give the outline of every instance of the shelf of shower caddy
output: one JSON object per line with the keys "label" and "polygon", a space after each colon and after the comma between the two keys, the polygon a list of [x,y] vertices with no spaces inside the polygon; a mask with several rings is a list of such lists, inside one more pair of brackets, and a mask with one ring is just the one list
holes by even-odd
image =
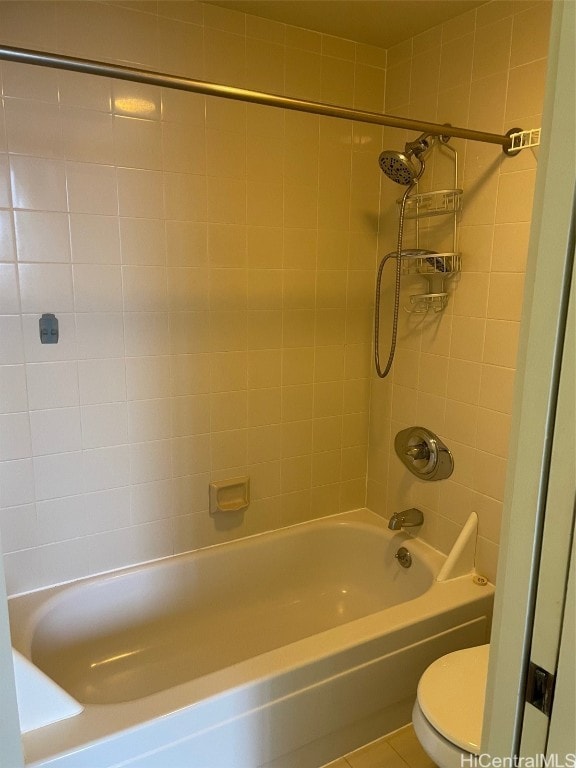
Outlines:
{"label": "shelf of shower caddy", "polygon": [[[411,219],[422,218],[441,215],[458,212],[461,208],[462,189],[443,189],[409,196],[406,201],[405,210],[405,217]],[[396,204],[401,205],[401,198]]]}
{"label": "shelf of shower caddy", "polygon": [[447,305],[448,299],[448,294],[443,292],[441,293],[436,293],[418,294],[410,296],[410,302],[411,308],[407,308],[407,312],[415,314],[425,314],[431,309],[436,313],[443,311]]}
{"label": "shelf of shower caddy", "polygon": [[432,275],[449,277],[461,270],[461,254],[456,252],[448,253],[425,252],[422,256],[417,256],[411,255],[402,257],[402,274],[407,275]]}

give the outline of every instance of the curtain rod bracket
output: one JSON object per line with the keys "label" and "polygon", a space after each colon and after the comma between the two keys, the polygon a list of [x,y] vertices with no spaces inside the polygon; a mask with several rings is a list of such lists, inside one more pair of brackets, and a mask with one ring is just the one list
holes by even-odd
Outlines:
{"label": "curtain rod bracket", "polygon": [[504,134],[509,138],[510,142],[508,146],[503,145],[503,151],[505,155],[510,156],[515,156],[522,150],[522,146],[514,146],[513,135],[518,134],[524,133],[522,128],[512,128]]}

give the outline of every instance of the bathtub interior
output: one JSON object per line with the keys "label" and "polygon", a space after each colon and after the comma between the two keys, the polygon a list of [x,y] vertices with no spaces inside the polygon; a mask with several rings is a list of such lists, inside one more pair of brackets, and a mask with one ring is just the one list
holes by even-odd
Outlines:
{"label": "bathtub interior", "polygon": [[394,536],[349,516],[339,516],[310,525],[296,526],[279,534],[265,534],[242,542],[165,560],[147,567],[130,569],[106,577],[87,580],[54,593],[31,615],[27,640],[19,642],[34,664],[82,704],[108,704],[137,699],[206,675],[245,660],[412,599],[428,591],[440,566],[434,552],[419,552],[416,541],[410,544],[415,556],[410,570],[399,567],[393,554],[407,535]]}
{"label": "bathtub interior", "polygon": [[[403,532],[391,535],[382,519],[365,510],[334,516],[333,520],[317,521],[317,528],[328,527],[337,520],[356,532],[366,532],[373,542],[346,540],[351,554],[336,569],[358,579],[356,586],[371,596],[353,612],[353,602],[333,600],[328,612],[333,618],[342,609],[339,622],[292,639],[289,625],[281,645],[254,655],[251,643],[248,657],[192,678],[175,682],[164,672],[162,689],[132,688],[130,699],[142,692],[137,701],[120,701],[117,692],[125,681],[110,684],[101,703],[83,701],[83,713],[24,735],[28,766],[68,768],[127,766],[185,766],[189,768],[257,768],[314,767],[408,722],[419,676],[430,662],[447,652],[487,641],[493,589],[474,587],[469,574],[440,583],[434,580],[446,558]],[[37,592],[14,599],[15,643],[30,656],[37,630],[45,621],[42,642],[60,644],[70,630],[85,641],[109,619],[108,599],[121,591],[127,597],[114,620],[118,631],[130,613],[137,617],[144,597],[156,605],[154,616],[175,611],[175,604],[186,611],[189,593],[198,573],[187,583],[180,571],[186,557],[153,564],[164,569],[148,580],[141,568],[52,589],[50,598]],[[326,558],[317,550],[321,540],[310,540],[310,560],[301,560],[306,569],[324,559],[328,573],[341,544],[323,535]],[[410,572],[400,568],[393,555],[401,544],[409,546],[423,566],[413,573],[419,586],[410,583]],[[254,589],[258,597],[270,588],[270,580],[282,576],[288,561],[271,555],[268,580]],[[244,647],[235,625],[221,630],[222,643],[235,651]],[[218,591],[212,581],[220,576],[221,586],[230,580],[230,569],[214,568],[208,581]],[[372,545],[378,554],[381,567],[378,572],[366,555]],[[380,589],[391,560],[392,590]],[[194,554],[194,558],[211,562],[218,549]],[[231,599],[247,587],[236,580],[230,588]],[[226,548],[247,551],[251,560],[249,540]],[[372,593],[403,592],[402,603],[389,594],[376,598]],[[308,612],[322,614],[312,594]],[[256,635],[266,617],[265,611],[257,627],[246,621]],[[293,577],[309,585],[309,573]],[[334,572],[318,582],[333,583]],[[164,648],[164,659],[174,651]],[[285,540],[279,550],[291,548]]]}

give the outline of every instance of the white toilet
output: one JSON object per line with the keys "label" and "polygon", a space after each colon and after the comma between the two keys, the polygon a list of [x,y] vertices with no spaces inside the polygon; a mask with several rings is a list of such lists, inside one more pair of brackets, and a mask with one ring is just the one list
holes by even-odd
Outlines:
{"label": "white toilet", "polygon": [[[431,664],[422,676],[419,682],[416,701],[413,710],[413,727],[422,747],[439,768],[460,768],[464,765],[472,765],[472,755],[479,755],[483,720],[489,649],[489,645],[483,645],[454,652],[440,658]],[[469,760],[463,760],[468,755]]]}

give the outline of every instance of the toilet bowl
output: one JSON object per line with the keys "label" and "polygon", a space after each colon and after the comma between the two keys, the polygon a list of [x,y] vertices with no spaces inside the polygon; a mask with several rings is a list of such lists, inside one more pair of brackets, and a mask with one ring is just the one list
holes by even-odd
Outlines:
{"label": "toilet bowl", "polygon": [[467,765],[472,766],[473,755],[479,755],[483,720],[489,649],[489,644],[453,652],[433,662],[424,673],[419,682],[416,701],[413,710],[413,727],[422,747],[439,768],[460,768]]}

